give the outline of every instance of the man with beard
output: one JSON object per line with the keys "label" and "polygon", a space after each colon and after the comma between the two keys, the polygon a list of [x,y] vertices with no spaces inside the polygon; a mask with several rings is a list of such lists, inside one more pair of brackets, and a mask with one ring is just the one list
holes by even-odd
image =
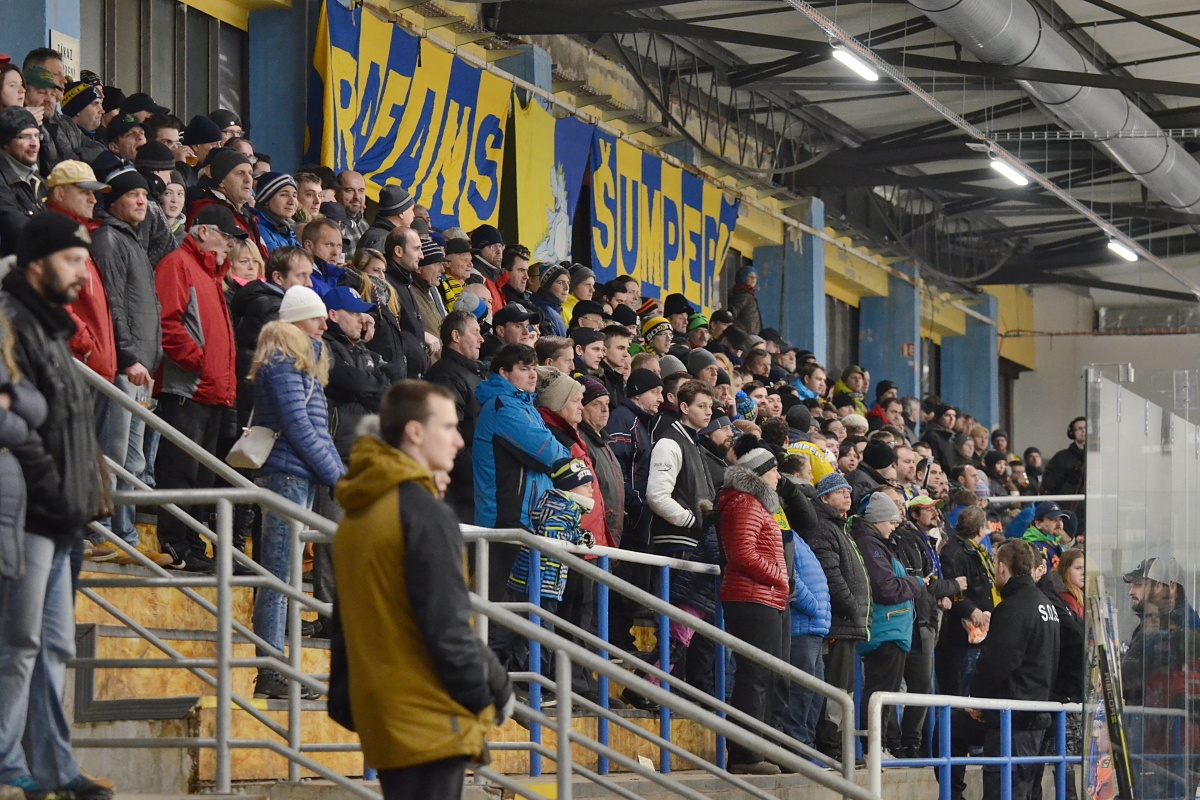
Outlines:
{"label": "man with beard", "polygon": [[0,256],[10,255],[15,252],[20,233],[30,218],[43,209],[45,200],[43,184],[38,174],[38,161],[41,148],[41,130],[33,114],[24,108],[8,107],[0,110]]}
{"label": "man with beard", "polygon": [[350,223],[343,232],[343,253],[354,254],[359,242],[369,227],[365,219],[366,199],[365,181],[361,174],[352,170],[346,170],[337,176],[338,187],[335,191],[335,197],[345,210]]}
{"label": "man with beard", "polygon": [[490,225],[481,225],[471,233],[471,245],[477,252],[473,259],[473,271],[468,283],[483,283],[491,294],[493,312],[503,307],[506,303],[506,299],[497,282],[500,278],[505,244],[502,236],[496,228]]}
{"label": "man with beard", "polygon": [[416,232],[409,228],[396,228],[388,234],[385,244],[387,261],[385,277],[399,300],[402,310],[400,317],[402,351],[407,360],[409,376],[423,376],[428,364],[427,350],[435,356],[440,350],[440,341],[426,332],[414,294],[414,279],[423,255],[420,238]]}

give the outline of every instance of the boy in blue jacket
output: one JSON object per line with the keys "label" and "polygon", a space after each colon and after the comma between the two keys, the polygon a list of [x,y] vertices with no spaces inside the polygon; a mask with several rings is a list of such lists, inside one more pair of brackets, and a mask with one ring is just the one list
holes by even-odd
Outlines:
{"label": "boy in blue jacket", "polygon": [[[793,533],[794,553],[795,590],[790,599],[791,629],[791,664],[820,680],[824,680],[824,660],[822,656],[824,638],[829,632],[832,619],[832,609],[827,579],[818,559],[809,545],[799,536]],[[784,725],[784,732],[801,742],[813,746],[815,739],[815,732],[822,708],[823,696],[791,683],[789,689],[788,709]]]}

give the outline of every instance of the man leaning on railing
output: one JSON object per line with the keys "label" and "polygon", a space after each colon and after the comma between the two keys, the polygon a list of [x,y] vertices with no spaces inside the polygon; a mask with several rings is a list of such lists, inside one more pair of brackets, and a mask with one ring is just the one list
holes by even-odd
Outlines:
{"label": "man leaning on railing", "polygon": [[334,562],[339,618],[344,638],[344,661],[335,638],[330,684],[330,714],[358,731],[366,765],[378,770],[385,800],[460,800],[466,764],[484,761],[486,733],[511,715],[515,703],[508,674],[472,630],[468,590],[463,570],[463,541],[455,513],[437,497],[433,471],[451,471],[456,453],[463,445],[454,400],[444,388],[420,381],[402,381],[388,390],[381,404],[378,432],[362,434],[352,447],[349,471],[337,486],[337,498],[345,512],[334,541]]}

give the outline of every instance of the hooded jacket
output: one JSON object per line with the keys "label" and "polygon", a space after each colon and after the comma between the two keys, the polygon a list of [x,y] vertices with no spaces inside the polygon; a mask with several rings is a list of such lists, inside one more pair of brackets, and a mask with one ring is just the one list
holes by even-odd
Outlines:
{"label": "hooded jacket", "polygon": [[366,248],[373,249],[384,253],[387,235],[396,227],[391,221],[380,214],[358,240],[358,249]]}
{"label": "hooded jacket", "polygon": [[20,174],[21,165],[6,153],[0,151],[0,256],[14,255],[20,234],[31,217],[42,210],[45,195],[44,182],[39,181],[36,188],[33,182]]}
{"label": "hooded jacket", "polygon": [[[546,425],[555,437],[569,452],[570,457],[582,460],[595,475],[595,467],[588,453],[587,447],[578,428],[570,426],[559,414],[539,406],[537,410]],[[593,535],[597,544],[603,546],[614,547],[614,540],[607,528],[605,507],[602,493],[596,492],[593,496],[594,503],[592,509],[584,513],[582,521],[583,528]]]}
{"label": "hooded jacket", "polygon": [[256,207],[250,211],[255,217],[264,248],[268,254],[283,246],[301,246],[293,227],[282,221],[275,218],[263,209]]}
{"label": "hooded jacket", "polygon": [[869,413],[862,392],[853,391],[840,377],[835,383],[833,393],[835,395],[843,393],[852,395],[854,402],[855,413],[867,417]]}
{"label": "hooded jacket", "polygon": [[761,314],[755,289],[744,284],[739,284],[734,286],[729,295],[728,302],[728,309],[734,317],[735,321],[747,334],[756,335],[760,332],[762,325]]}
{"label": "hooded jacket", "polygon": [[531,528],[531,512],[543,494],[554,485],[549,475],[555,463],[569,456],[568,450],[558,441],[542,419],[535,406],[533,394],[519,391],[512,383],[494,372],[476,387],[475,396],[481,408],[475,429],[472,451],[472,469],[474,478],[475,519],[478,526],[499,528],[514,527]]}
{"label": "hooded jacket", "polygon": [[[71,349],[76,358],[110,382],[114,380],[117,370],[117,357],[112,315],[102,277],[94,259],[89,255],[87,262],[88,276],[77,300],[66,307],[77,328],[69,343]],[[65,215],[85,226],[91,233],[101,224],[99,220],[82,218],[50,203],[46,209]]]}
{"label": "hooded jacket", "polygon": [[854,517],[851,521],[850,533],[862,557],[869,577],[871,597],[870,640],[859,647],[860,652],[865,653],[875,649],[885,642],[893,642],[906,652],[910,649],[914,623],[914,601],[926,591],[923,579],[908,576],[898,557],[896,542],[882,536],[876,526],[861,517]]}
{"label": "hooded jacket", "polygon": [[[971,686],[973,696],[1009,700],[1046,701],[1050,699],[1059,660],[1060,640],[1060,621],[1056,606],[1035,584],[1030,574],[1011,577],[1000,590],[1002,602],[994,609],[988,635],[983,642]],[[1040,729],[1049,726],[1050,714],[1034,712],[1012,712],[1013,729]],[[985,712],[985,724],[997,728],[1000,722],[998,712]]]}
{"label": "hooded jacket", "polygon": [[1062,554],[1062,547],[1058,537],[1049,535],[1037,528],[1034,524],[1030,524],[1021,538],[1042,553],[1047,563],[1047,570],[1054,570]]}
{"label": "hooded jacket", "polygon": [[215,253],[202,251],[190,235],[181,247],[166,256],[155,270],[155,284],[162,307],[162,345],[165,358],[158,379],[161,392],[189,398],[198,404],[233,407],[237,397],[236,350],[233,330],[224,294],[223,281],[231,266],[227,258],[218,266]]}
{"label": "hooded jacket", "polygon": [[67,343],[76,330],[65,309],[52,306],[29,285],[21,271],[13,271],[3,278],[0,308],[8,319],[15,336],[13,356],[24,379],[43,396],[46,413],[30,415],[43,417],[21,444],[11,448],[22,468],[27,496],[25,531],[52,539],[60,546],[69,546],[77,541],[85,524],[95,518],[104,489],[98,466],[100,452],[95,433],[93,394],[79,376]]}
{"label": "hooded jacket", "polygon": [[567,326],[562,310],[562,303],[556,298],[541,290],[532,295],[532,302],[542,316],[541,331],[544,336],[567,337]]}
{"label": "hooded jacket", "polygon": [[803,538],[793,533],[795,584],[796,588],[790,599],[791,630],[792,636],[809,635],[824,636],[829,633],[832,613],[827,579],[815,554]]}
{"label": "hooded jacket", "polygon": [[128,223],[107,215],[102,224],[93,234],[92,254],[103,278],[113,319],[118,372],[139,363],[153,374],[159,367],[162,355],[161,308],[157,294],[154,269],[133,228]]}
{"label": "hooded jacket", "polygon": [[485,741],[498,707],[506,702],[512,690],[506,673],[473,630],[460,529],[452,511],[437,498],[432,474],[404,453],[371,436],[361,437],[353,447],[348,475],[337,485],[337,498],[344,511],[332,549],[347,669],[336,683],[348,683],[350,706],[366,763],[376,769],[400,769],[460,756],[479,763],[485,755]]}
{"label": "hooded jacket", "polygon": [[846,530],[846,519],[840,516],[827,504],[819,500],[814,504],[819,524],[807,540],[826,575],[832,608],[832,619],[829,634],[829,638],[860,641],[868,639],[868,620],[870,609],[870,586],[864,561],[856,545]]}
{"label": "hooded jacket", "polygon": [[610,414],[609,422],[605,429],[610,439],[610,448],[620,465],[625,484],[625,520],[623,535],[629,542],[641,545],[648,543],[650,515],[646,503],[646,496],[651,450],[650,425],[654,417],[643,411],[631,400],[627,399]]}
{"label": "hooded jacket", "polygon": [[465,445],[457,452],[451,475],[451,483],[446,493],[446,500],[456,512],[460,521],[466,524],[474,524],[474,493],[472,467],[472,451],[475,427],[480,411],[480,404],[475,395],[475,390],[487,374],[482,364],[446,347],[442,353],[441,358],[430,367],[426,375],[426,381],[445,387],[454,397],[459,424],[458,428]]}
{"label": "hooded jacket", "polygon": [[929,444],[935,460],[948,474],[958,462],[958,456],[953,444],[953,432],[946,429],[935,421],[925,426],[920,441]]}
{"label": "hooded jacket", "polygon": [[781,531],[773,513],[779,508],[779,498],[758,475],[744,467],[733,466],[725,471],[725,483],[717,502],[720,538],[726,562],[720,593],[721,602],[747,602],[760,604],[779,610],[786,610],[789,594],[788,567],[785,559]]}
{"label": "hooded jacket", "polygon": [[[280,354],[260,366],[255,378],[254,423],[281,433],[259,474],[284,473],[304,478],[325,486],[333,486],[345,471],[329,431],[328,409],[325,394],[315,377],[297,370],[293,360]],[[312,345],[316,355],[321,354],[322,342],[314,341]]]}

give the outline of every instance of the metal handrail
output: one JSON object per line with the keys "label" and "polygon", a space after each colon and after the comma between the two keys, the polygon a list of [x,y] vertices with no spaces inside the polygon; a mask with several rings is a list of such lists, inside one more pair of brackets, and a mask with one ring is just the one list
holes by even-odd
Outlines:
{"label": "metal handrail", "polygon": [[1058,495],[1024,495],[1020,496],[1006,495],[990,496],[986,499],[989,505],[1018,504],[1048,502],[1073,502],[1086,500],[1086,494],[1060,494]]}
{"label": "metal handrail", "polygon": [[[882,709],[886,706],[912,706],[942,709],[944,713],[938,723],[943,756],[933,759],[897,759],[894,763],[916,766],[935,765],[947,770],[953,765],[978,764],[998,764],[1002,767],[1001,782],[1009,787],[1006,793],[1002,787],[1002,796],[1011,796],[1011,769],[1014,763],[1051,763],[1057,766],[1056,780],[1059,800],[1065,799],[1066,764],[1082,763],[1082,757],[1066,755],[1065,713],[1081,713],[1082,704],[982,698],[947,695],[913,694],[902,692],[875,692],[867,704],[867,745],[865,754],[869,791],[878,797],[882,791]],[[950,713],[951,708],[1001,712],[1002,757],[953,757],[950,753]],[[1056,755],[1029,757],[1012,757],[1011,752],[1011,711],[1031,711],[1058,714],[1060,753]],[[949,783],[948,776],[942,779],[943,797],[948,796]]]}
{"label": "metal handrail", "polygon": [[[844,720],[855,720],[854,700],[851,695],[804,672],[788,662],[770,655],[717,627],[697,618],[662,599],[615,577],[572,553],[570,547],[560,547],[557,541],[538,536],[522,529],[490,530],[464,526],[464,539],[477,544],[477,565],[486,564],[488,542],[502,542],[522,545],[533,551],[554,550],[556,559],[573,571],[586,576],[607,588],[635,601],[655,613],[691,629],[714,642],[827,699],[842,706]],[[852,781],[854,772],[855,732],[853,723],[847,722],[841,726],[842,750],[841,772],[845,780]],[[476,574],[476,589],[486,601],[488,584],[486,578]],[[641,679],[628,688],[647,696],[645,688],[652,685]],[[653,556],[663,567],[680,560]],[[681,565],[695,562],[680,561]],[[486,626],[481,634],[486,636]],[[622,555],[627,551],[616,551]]]}
{"label": "metal handrail", "polygon": [[[760,753],[770,760],[854,800],[878,800],[879,794],[871,792],[839,774],[827,771],[806,759],[747,730],[678,695],[644,681],[637,691],[659,704],[677,710],[730,740]],[[570,663],[575,663],[597,673],[619,681],[628,680],[630,673],[584,647],[550,632],[503,607],[471,593],[471,603],[474,611],[523,636],[555,650],[557,656],[567,656],[556,661],[557,684],[570,687]],[[557,722],[532,709],[528,709],[527,718],[545,725],[563,727],[563,712],[570,713],[570,704],[558,709],[559,718]],[[569,740],[585,745],[594,752],[600,753],[608,748],[570,729]],[[664,773],[653,773],[659,785],[674,784],[670,790],[691,797],[693,792],[679,784]],[[615,753],[608,751],[606,755],[612,759]],[[565,697],[572,696],[568,687]],[[564,661],[568,670],[563,674]],[[560,734],[559,747],[563,744]]]}

